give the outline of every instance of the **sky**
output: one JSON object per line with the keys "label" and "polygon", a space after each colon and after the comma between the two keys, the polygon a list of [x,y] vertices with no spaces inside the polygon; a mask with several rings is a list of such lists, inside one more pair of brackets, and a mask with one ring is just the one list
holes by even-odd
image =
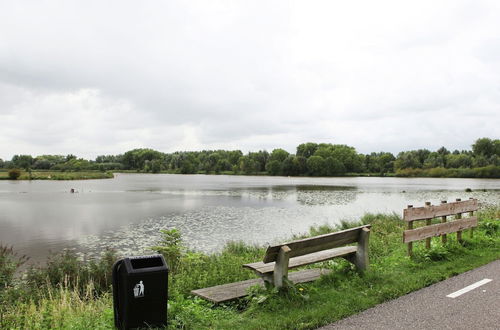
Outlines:
{"label": "sky", "polygon": [[293,153],[298,144],[306,142],[346,144],[363,153],[383,151],[397,152],[422,148],[470,149],[473,142],[480,137],[500,138],[500,1],[492,1],[205,1],[28,1],[0,0],[0,157],[7,161],[15,154],[73,154],[87,159],[106,154],[119,154],[135,148],[152,148],[164,152],[211,149],[239,149],[244,152],[282,148]]}

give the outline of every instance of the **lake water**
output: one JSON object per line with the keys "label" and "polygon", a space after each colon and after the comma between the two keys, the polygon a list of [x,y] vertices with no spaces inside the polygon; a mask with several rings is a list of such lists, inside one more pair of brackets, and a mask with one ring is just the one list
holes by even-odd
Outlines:
{"label": "lake water", "polygon": [[[422,206],[426,200],[435,204],[443,200],[453,201],[457,198],[467,199],[473,197],[487,204],[498,204],[500,199],[500,180],[490,179],[380,178],[370,177],[348,178],[307,178],[142,174],[116,174],[114,179],[81,181],[0,181],[0,243],[14,246],[18,253],[29,255],[33,261],[45,260],[50,251],[57,252],[67,248],[93,255],[98,254],[107,247],[117,248],[122,255],[144,254],[159,238],[159,229],[179,228],[188,247],[207,252],[219,251],[227,241],[242,240],[248,243],[266,244],[288,239],[292,234],[305,233],[311,225],[334,224],[342,220],[356,220],[366,212],[400,213],[407,205]],[[465,188],[471,188],[473,192],[465,192]],[[73,187],[77,193],[69,193]]]}

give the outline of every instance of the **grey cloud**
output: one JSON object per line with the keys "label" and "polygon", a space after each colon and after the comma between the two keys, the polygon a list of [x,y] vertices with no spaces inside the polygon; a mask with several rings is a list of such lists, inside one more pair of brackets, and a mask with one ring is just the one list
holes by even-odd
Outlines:
{"label": "grey cloud", "polygon": [[[117,153],[133,147],[151,147],[166,151],[233,146],[246,150],[280,147],[291,150],[300,142],[324,140],[352,145],[364,152],[381,150],[398,151],[441,141],[449,147],[467,148],[479,136],[498,137],[500,94],[500,64],[494,56],[500,42],[495,34],[500,27],[497,19],[500,9],[495,3],[463,1],[404,3],[399,1],[358,4],[267,2],[154,2],[102,1],[68,2],[48,1],[44,2],[7,2],[0,5],[0,107],[0,119],[9,124],[0,134],[3,147],[0,156],[6,158],[21,151],[29,153],[68,151],[91,157],[103,153]],[[420,134],[399,130],[409,122],[430,121],[444,125],[452,119],[454,128],[422,125]]]}

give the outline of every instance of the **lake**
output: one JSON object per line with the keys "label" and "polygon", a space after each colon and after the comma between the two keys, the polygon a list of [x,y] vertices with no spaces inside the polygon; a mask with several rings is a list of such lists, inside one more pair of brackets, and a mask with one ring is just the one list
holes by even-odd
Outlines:
{"label": "lake", "polygon": [[[389,178],[367,177],[325,178],[300,178],[249,176],[140,174],[116,174],[114,179],[78,181],[0,181],[0,243],[12,245],[18,253],[30,256],[32,261],[43,261],[51,252],[58,252],[64,249],[72,249],[92,256],[98,254],[107,247],[116,248],[123,255],[142,254],[159,239],[159,229],[179,228],[188,247],[206,252],[217,252],[230,240],[240,240],[253,244],[266,244],[288,239],[294,234],[307,232],[311,225],[334,224],[342,220],[356,220],[366,212],[399,213],[409,204],[421,207],[427,200],[435,204],[443,200],[453,201],[457,198],[467,199],[473,197],[487,204],[498,204],[500,199],[500,179]],[[473,192],[465,192],[465,188],[471,188]]]}

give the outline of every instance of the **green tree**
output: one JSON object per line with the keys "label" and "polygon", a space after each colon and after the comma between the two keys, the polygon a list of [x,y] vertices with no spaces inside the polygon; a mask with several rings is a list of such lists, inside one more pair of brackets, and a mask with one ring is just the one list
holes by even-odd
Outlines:
{"label": "green tree", "polygon": [[282,166],[282,171],[283,175],[288,176],[297,176],[304,172],[305,172],[305,165],[303,170],[300,162],[300,158],[304,159],[304,163],[305,162],[305,158],[301,157],[297,157],[293,155],[290,155],[283,161]]}
{"label": "green tree", "polygon": [[20,177],[21,173],[22,172],[18,169],[14,168],[15,169],[11,169],[8,171],[8,175],[11,180],[16,180]]}
{"label": "green tree", "polygon": [[475,156],[483,156],[487,158],[493,156],[491,155],[495,154],[496,144],[494,141],[489,138],[481,138],[476,140],[474,144],[472,146],[472,150]]}
{"label": "green tree", "polygon": [[271,153],[269,157],[269,161],[277,161],[281,163],[289,156],[289,153],[283,149],[274,149]]}
{"label": "green tree", "polygon": [[473,158],[473,164],[472,162],[473,167],[484,167],[488,165],[489,165],[489,163],[487,157],[484,155],[478,155]]}
{"label": "green tree", "polygon": [[244,156],[240,157],[240,165],[239,167],[242,172],[246,174],[254,174],[260,170],[260,167],[258,163],[254,160],[248,156]]}
{"label": "green tree", "polygon": [[394,168],[400,170],[398,169],[415,168],[422,168],[422,164],[416,151],[405,151],[399,153],[394,163]]}
{"label": "green tree", "polygon": [[283,168],[282,163],[277,160],[272,160],[267,163],[266,168],[268,174],[275,176],[279,175],[283,175]]}
{"label": "green tree", "polygon": [[431,152],[425,160],[423,166],[425,168],[429,168],[444,167],[445,165],[445,157],[444,155],[437,152]]}
{"label": "green tree", "polygon": [[260,150],[262,151],[254,152],[250,152],[248,153],[248,157],[254,161],[257,165],[258,167],[257,172],[261,172],[266,171],[266,167],[267,163],[270,159],[269,153],[264,150]]}
{"label": "green tree", "polygon": [[14,166],[22,168],[26,170],[29,174],[29,178],[31,181],[32,177],[32,166],[34,162],[34,158],[30,155],[14,155],[11,161],[14,165]]}
{"label": "green tree", "polygon": [[297,146],[296,156],[299,157],[303,157],[307,159],[308,158],[315,154],[319,146],[317,143],[313,143],[309,142],[308,143],[304,143]]}
{"label": "green tree", "polygon": [[325,160],[325,174],[328,176],[335,176],[345,174],[346,170],[344,164],[337,159],[335,159],[332,157],[327,157]]}
{"label": "green tree", "polygon": [[383,152],[379,154],[380,173],[382,174],[394,172],[394,163],[396,159],[394,155],[392,153],[388,152]]}
{"label": "green tree", "polygon": [[446,163],[448,168],[468,168],[472,167],[473,160],[471,156],[464,154],[450,154],[446,156]]}
{"label": "green tree", "polygon": [[151,149],[135,149],[128,151],[122,156],[122,162],[126,169],[132,169],[140,171],[145,169],[144,166],[146,161],[151,161],[155,159],[161,160],[162,162],[164,158],[164,154],[158,151]]}
{"label": "green tree", "polygon": [[326,168],[325,167],[325,160],[323,157],[319,156],[312,156],[307,159],[307,166],[309,174],[313,176],[324,176]]}

